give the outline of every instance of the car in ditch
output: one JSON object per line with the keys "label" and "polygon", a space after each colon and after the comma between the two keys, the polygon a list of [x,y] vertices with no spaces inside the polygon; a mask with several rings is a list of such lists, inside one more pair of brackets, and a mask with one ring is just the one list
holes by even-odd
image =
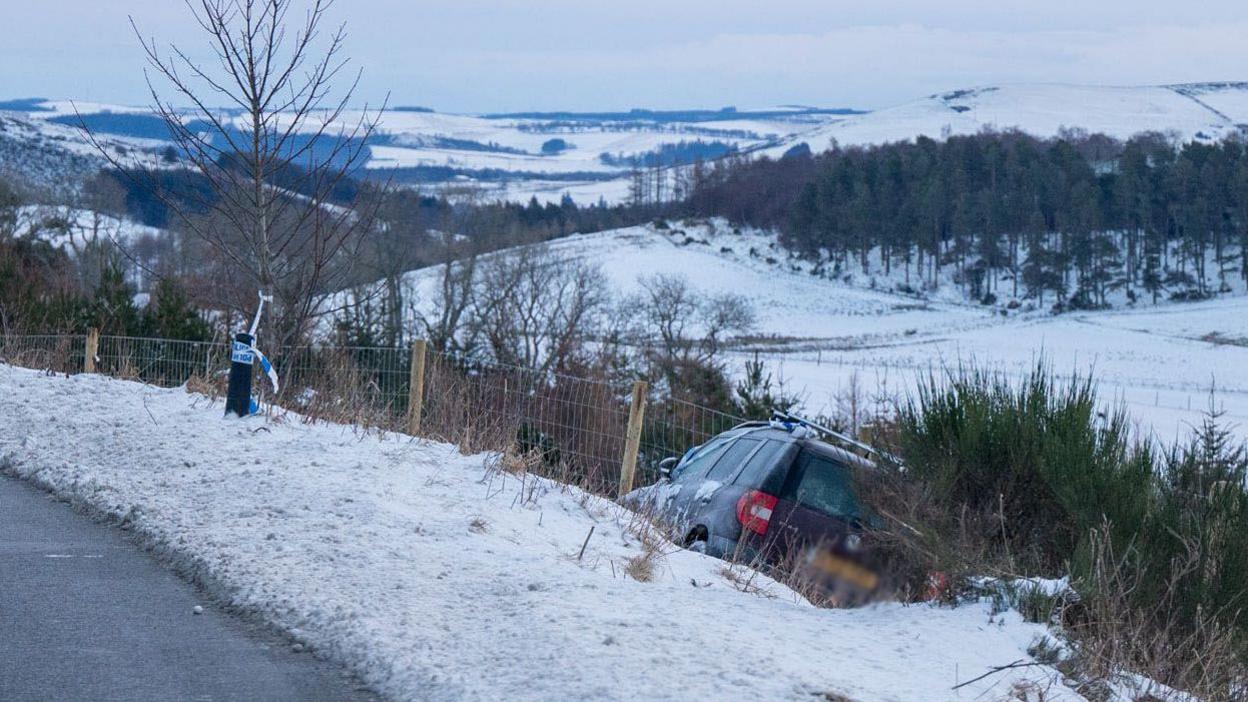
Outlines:
{"label": "car in ditch", "polygon": [[684,546],[714,556],[770,570],[779,569],[814,592],[848,604],[867,600],[880,592],[885,581],[869,550],[864,547],[864,535],[878,521],[860,499],[857,487],[862,478],[879,470],[869,456],[882,457],[879,451],[831,430],[790,415],[778,413],[770,421],[744,423],[688,451],[681,459],[669,458],[660,463],[660,482],[630,494],[625,499],[670,526],[675,539]]}

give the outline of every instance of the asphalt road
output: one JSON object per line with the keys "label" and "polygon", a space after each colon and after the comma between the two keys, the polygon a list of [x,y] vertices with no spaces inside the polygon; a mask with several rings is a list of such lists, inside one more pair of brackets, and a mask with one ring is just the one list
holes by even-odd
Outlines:
{"label": "asphalt road", "polygon": [[[0,476],[0,701],[15,702],[31,700],[220,701],[371,700],[375,699],[339,668],[305,653],[296,653],[288,643],[218,608],[132,543],[122,531],[96,523],[20,481]],[[193,614],[195,605],[203,606],[203,614]]]}

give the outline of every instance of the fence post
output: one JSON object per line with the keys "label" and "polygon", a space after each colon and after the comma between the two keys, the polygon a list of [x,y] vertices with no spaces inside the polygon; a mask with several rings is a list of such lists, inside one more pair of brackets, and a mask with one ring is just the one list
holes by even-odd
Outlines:
{"label": "fence post", "polygon": [[88,330],[85,342],[85,347],[83,373],[92,374],[96,372],[96,356],[98,355],[99,341],[99,331],[96,327]]}
{"label": "fence post", "polygon": [[414,341],[412,347],[412,354],[410,367],[409,400],[408,433],[414,436],[420,434],[423,406],[424,382],[427,344],[426,340],[421,339]]}
{"label": "fence post", "polygon": [[647,382],[638,380],[634,383],[624,450],[622,461],[618,494],[621,497],[632,490],[635,474],[636,463],[638,458],[648,387]]}

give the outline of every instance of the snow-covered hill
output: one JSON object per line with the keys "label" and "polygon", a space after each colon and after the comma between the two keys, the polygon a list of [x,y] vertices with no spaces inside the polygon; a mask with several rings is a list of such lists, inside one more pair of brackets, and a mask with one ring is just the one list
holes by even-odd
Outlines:
{"label": "snow-covered hill", "polygon": [[[0,364],[0,391],[15,400],[0,405],[0,427],[23,428],[0,432],[0,470],[27,479],[91,512],[122,524],[148,542],[154,552],[229,605],[258,617],[314,652],[348,666],[390,700],[801,700],[824,699],[856,701],[1001,699],[1038,689],[1046,700],[1082,700],[1051,666],[1033,660],[1030,651],[1047,629],[983,602],[954,607],[883,604],[852,610],[817,609],[759,575],[762,592],[744,591],[725,572],[722,562],[661,542],[649,579],[630,577],[628,563],[648,551],[637,534],[638,517],[612,503],[528,474],[523,478],[491,470],[486,456],[462,456],[455,447],[395,435],[359,434],[348,427],[286,419],[222,420],[221,409],[199,396],[91,375],[60,377]],[[1137,699],[1120,682],[1111,700]]]}
{"label": "snow-covered hill", "polygon": [[[988,86],[937,94],[873,112],[786,107],[747,111],[626,112],[622,113],[534,113],[507,115],[456,115],[420,109],[398,109],[387,112],[369,146],[368,169],[402,183],[427,187],[476,185],[488,196],[522,201],[532,197],[555,202],[567,193],[582,202],[625,200],[628,194],[627,174],[633,160],[657,159],[665,163],[682,147],[681,158],[692,159],[695,150],[709,159],[726,149],[777,157],[802,144],[821,152],[833,142],[850,145],[974,133],[986,128],[1017,129],[1039,136],[1053,136],[1066,127],[1124,138],[1143,132],[1161,132],[1182,140],[1215,140],[1243,132],[1248,122],[1248,83],[1211,83],[1162,86],[1120,87],[1042,84]],[[80,115],[110,142],[128,150],[127,157],[163,164],[164,144],[160,122],[141,108],[62,101],[27,100],[0,104],[0,131],[12,137],[47,141],[71,154],[90,155],[93,149],[75,129]],[[342,125],[353,124],[360,112],[343,114]]]}
{"label": "snow-covered hill", "polygon": [[[600,266],[609,283],[608,299],[621,300],[640,291],[640,278],[650,275],[685,276],[696,290],[705,295],[742,294],[750,300],[758,319],[756,335],[782,342],[800,342],[804,340],[865,339],[922,332],[935,334],[994,321],[992,311],[946,301],[931,301],[870,289],[868,281],[852,284],[811,274],[811,264],[791,257],[771,233],[730,227],[724,220],[674,222],[662,229],[649,225],[565,237],[542,244],[555,259]],[[444,268],[438,265],[404,274],[405,299],[420,307],[431,305]],[[509,255],[506,250],[488,257]]]}
{"label": "snow-covered hill", "polygon": [[826,149],[833,139],[841,145],[873,144],[912,139],[921,135],[937,139],[951,135],[972,134],[987,128],[1002,130],[1015,128],[1033,135],[1045,137],[1057,135],[1062,129],[1079,129],[1125,139],[1142,132],[1170,133],[1181,140],[1218,140],[1248,130],[1248,83],[1210,83],[1163,86],[1120,87],[1053,84],[1030,84],[991,86],[936,94],[893,107],[850,117],[814,128],[766,151],[776,156],[797,143],[806,143],[815,151]]}
{"label": "snow-covered hill", "polygon": [[[703,157],[710,159],[729,151],[749,151],[776,145],[796,134],[853,112],[810,108],[772,108],[754,111],[707,111],[595,113],[531,113],[512,115],[456,115],[415,108],[398,108],[386,112],[376,133],[368,141],[367,169],[404,185],[478,185],[489,195],[523,201],[535,195],[556,202],[567,192],[585,203],[605,197],[615,202],[627,196],[626,176],[634,164]],[[0,102],[0,130],[33,141],[56,142],[66,153],[90,156],[96,151],[78,128],[84,122],[96,136],[111,146],[122,146],[125,158],[145,161],[156,166],[166,166],[167,128],[146,109],[127,106],[34,99]],[[346,130],[371,114],[347,110],[336,125]],[[223,110],[222,121],[242,126],[242,116]],[[314,131],[320,123],[314,118],[306,128]]]}
{"label": "snow-covered hill", "polygon": [[[1061,375],[1095,373],[1105,400],[1125,405],[1144,433],[1170,441],[1185,434],[1207,408],[1211,394],[1242,433],[1248,433],[1248,298],[1243,289],[1203,303],[1119,304],[1117,309],[1055,316],[1027,304],[1015,310],[969,302],[952,282],[918,296],[899,292],[902,272],[884,275],[877,264],[870,275],[857,270],[838,273],[789,256],[771,233],[733,228],[720,220],[672,223],[665,228],[646,226],[571,236],[548,243],[552,256],[600,265],[609,283],[608,298],[618,301],[639,290],[639,277],[655,274],[684,276],[695,290],[708,295],[731,293],[747,297],[759,320],[752,338],[739,341],[732,365],[738,370],[757,350],[793,391],[802,392],[810,411],[839,411],[852,387],[862,394],[856,404],[866,411],[867,400],[892,401],[903,397],[932,372],[965,362],[1019,376],[1043,358]],[[421,310],[433,304],[442,268],[433,266],[404,275],[405,302]]]}

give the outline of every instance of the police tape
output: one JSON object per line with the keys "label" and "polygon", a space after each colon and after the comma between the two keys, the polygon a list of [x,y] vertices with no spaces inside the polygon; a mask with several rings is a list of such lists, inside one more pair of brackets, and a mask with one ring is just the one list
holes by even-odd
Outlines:
{"label": "police tape", "polygon": [[279,390],[279,379],[276,371],[267,357],[258,349],[253,345],[248,348],[258,357],[262,368],[272,385],[274,395],[278,394]]}

